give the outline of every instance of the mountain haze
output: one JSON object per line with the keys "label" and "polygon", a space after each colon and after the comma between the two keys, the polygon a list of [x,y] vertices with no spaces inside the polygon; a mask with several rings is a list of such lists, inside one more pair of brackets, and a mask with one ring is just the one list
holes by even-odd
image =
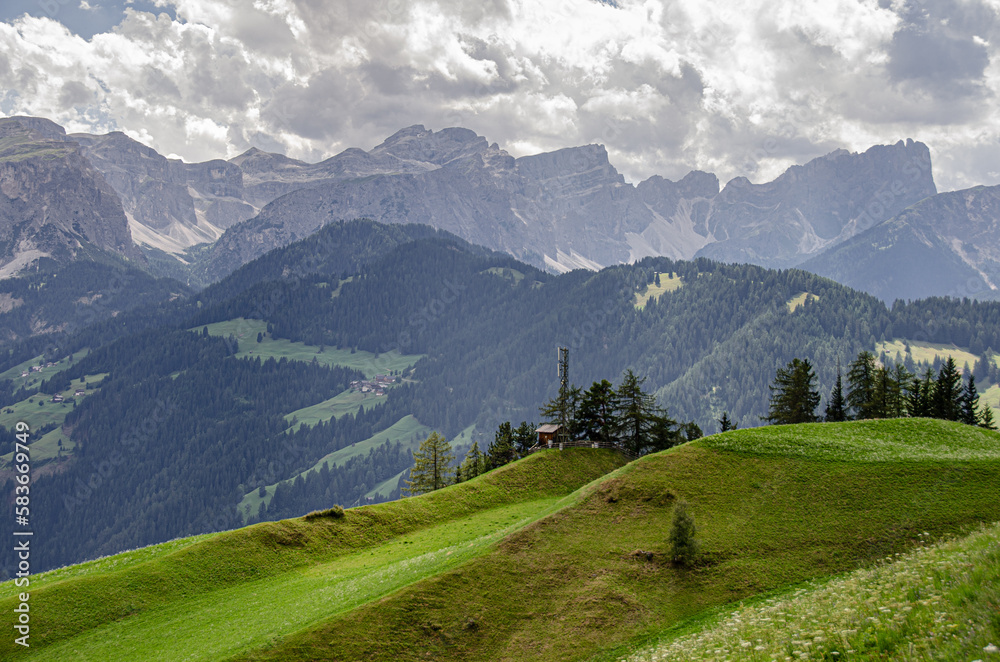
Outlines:
{"label": "mountain haze", "polygon": [[972,297],[983,299],[1000,300],[1000,186],[975,188],[939,194],[910,207],[897,216],[854,237],[803,264],[803,268],[880,297],[887,301],[934,296]]}

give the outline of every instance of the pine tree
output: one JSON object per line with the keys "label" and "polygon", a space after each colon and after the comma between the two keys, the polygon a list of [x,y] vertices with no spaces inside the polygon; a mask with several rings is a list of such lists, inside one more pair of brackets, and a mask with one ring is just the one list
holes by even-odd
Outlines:
{"label": "pine tree", "polygon": [[523,421],[514,431],[514,447],[516,452],[520,455],[524,455],[537,441],[536,428],[534,424]]}
{"label": "pine tree", "polygon": [[843,391],[843,381],[839,362],[838,361],[837,378],[835,384],[830,396],[825,412],[825,420],[828,422],[842,422],[847,420],[846,402]]}
{"label": "pine tree", "polygon": [[814,422],[819,419],[814,412],[821,399],[814,386],[815,375],[809,360],[796,358],[783,369],[778,369],[774,383],[770,385],[771,397],[768,416],[763,419],[773,424],[788,424]]}
{"label": "pine tree", "polygon": [[407,487],[402,490],[412,495],[422,494],[433,491],[448,485],[453,471],[451,465],[455,458],[450,445],[443,436],[436,432],[432,432],[420,446],[418,450],[413,452],[414,465],[410,471],[410,479],[406,481]]}
{"label": "pine tree", "polygon": [[976,379],[974,374],[970,374],[962,393],[961,398],[961,407],[958,420],[963,423],[969,425],[978,425],[979,421],[979,397],[976,385]]}
{"label": "pine tree", "polygon": [[992,408],[988,403],[984,403],[980,410],[978,423],[980,427],[991,430],[996,430],[997,428],[994,421],[994,416]]}
{"label": "pine tree", "polygon": [[516,455],[514,449],[514,436],[511,423],[508,421],[500,424],[496,433],[495,438],[487,450],[487,464],[489,469],[500,467],[516,459]]}
{"label": "pine tree", "polygon": [[738,426],[729,418],[728,412],[724,411],[721,417],[717,420],[719,427],[719,432],[724,432],[737,429]]}
{"label": "pine tree", "polygon": [[877,413],[876,396],[876,388],[877,368],[875,356],[870,352],[863,350],[849,366],[848,377],[849,390],[846,399],[847,403],[855,418],[860,419],[875,418]]}
{"label": "pine tree", "polygon": [[478,441],[474,441],[459,469],[465,480],[470,480],[478,476],[484,472],[486,468],[486,456],[479,450]]}
{"label": "pine tree", "polygon": [[607,379],[593,382],[592,386],[583,394],[579,408],[579,429],[584,438],[602,441],[610,441],[614,439],[615,433],[619,426],[616,409],[616,392],[611,383]]}
{"label": "pine tree", "polygon": [[917,417],[930,417],[933,413],[933,406],[935,379],[934,374],[932,369],[928,368],[919,380],[915,377],[911,379],[907,396],[907,408],[910,416]]}
{"label": "pine tree", "polygon": [[949,355],[939,371],[935,384],[933,402],[933,417],[953,421],[959,420],[962,407],[962,398],[963,392],[960,374],[953,358]]}

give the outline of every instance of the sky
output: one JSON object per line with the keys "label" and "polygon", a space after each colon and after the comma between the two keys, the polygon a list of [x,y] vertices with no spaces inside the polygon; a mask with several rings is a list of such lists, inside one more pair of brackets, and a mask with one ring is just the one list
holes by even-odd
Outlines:
{"label": "sky", "polygon": [[194,161],[233,157],[252,146],[315,162],[351,147],[370,149],[399,129],[416,123],[434,129],[465,126],[517,156],[590,143],[605,144],[612,163],[633,183],[655,174],[676,180],[694,168],[716,173],[723,182],[737,176],[768,182],[790,166],[841,148],[857,151],[907,138],[925,142],[933,152],[935,180],[942,191],[1000,182],[1000,0],[476,0],[3,0],[0,10],[0,114],[46,116],[74,132],[121,131],[167,155]]}

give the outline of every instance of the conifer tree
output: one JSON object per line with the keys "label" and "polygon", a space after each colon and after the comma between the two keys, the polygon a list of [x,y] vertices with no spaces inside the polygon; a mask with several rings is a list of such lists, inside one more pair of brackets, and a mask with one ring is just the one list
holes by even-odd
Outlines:
{"label": "conifer tree", "polygon": [[547,422],[562,425],[564,434],[567,438],[571,439],[576,437],[578,426],[578,410],[580,398],[580,387],[571,386],[565,389],[560,388],[559,394],[540,408],[541,415]]}
{"label": "conifer tree", "polygon": [[686,566],[692,564],[696,559],[699,547],[695,537],[696,533],[696,528],[693,516],[688,512],[686,501],[680,501],[675,506],[669,538],[670,544],[670,555],[673,563]]}
{"label": "conifer tree", "polygon": [[516,452],[520,455],[524,455],[537,441],[536,428],[534,424],[523,421],[514,431],[514,447]]}
{"label": "conifer tree", "polygon": [[978,425],[979,421],[979,397],[976,385],[976,379],[974,374],[970,374],[961,397],[961,407],[958,420],[967,425]]}
{"label": "conifer tree", "polygon": [[978,423],[980,427],[991,430],[996,430],[997,428],[994,421],[994,416],[992,408],[988,403],[984,403],[980,410]]}
{"label": "conifer tree", "polygon": [[487,464],[489,469],[500,467],[516,459],[516,454],[514,450],[514,436],[511,423],[508,421],[500,424],[496,433],[495,438],[487,450]]}
{"label": "conifer tree", "polygon": [[843,391],[843,381],[840,366],[838,361],[837,378],[835,384],[830,396],[825,412],[825,420],[828,422],[842,422],[847,420],[847,416],[846,403]]}
{"label": "conifer tree", "polygon": [[719,427],[719,431],[724,432],[737,429],[738,426],[731,420],[729,416],[727,411],[724,411],[721,417],[717,420]]}
{"label": "conifer tree", "polygon": [[486,456],[479,450],[478,441],[474,441],[459,469],[465,480],[470,480],[478,476],[484,472],[486,468]]}
{"label": "conifer tree", "polygon": [[953,358],[949,355],[943,364],[938,374],[935,384],[933,400],[933,417],[953,421],[959,420],[962,407],[962,400],[963,392],[960,374]]}
{"label": "conifer tree", "polygon": [[815,377],[811,364],[808,360],[795,358],[784,369],[778,368],[774,383],[768,387],[772,390],[768,416],[763,419],[773,424],[790,424],[818,421],[815,411],[821,399],[813,384]]}
{"label": "conifer tree", "polygon": [[450,478],[453,472],[451,465],[455,458],[450,445],[443,436],[435,431],[430,434],[426,440],[422,442],[418,450],[413,452],[414,465],[410,471],[410,479],[405,482],[407,486],[402,490],[412,495],[422,494],[442,488],[450,483]]}
{"label": "conifer tree", "polygon": [[875,356],[870,352],[863,350],[849,366],[848,377],[849,390],[846,399],[848,406],[852,410],[854,418],[861,419],[876,418],[878,413],[876,401],[877,369]]}
{"label": "conifer tree", "polygon": [[607,379],[595,381],[582,397],[579,409],[579,432],[587,439],[603,441],[611,441],[614,437],[619,425],[616,409],[616,393],[614,387]]}
{"label": "conifer tree", "polygon": [[623,376],[622,382],[616,392],[616,398],[618,409],[618,425],[617,436],[622,445],[630,452],[640,455],[647,451],[651,440],[650,434],[656,423],[656,417],[660,415],[653,395],[645,393],[641,387],[645,380],[637,377],[629,368]]}

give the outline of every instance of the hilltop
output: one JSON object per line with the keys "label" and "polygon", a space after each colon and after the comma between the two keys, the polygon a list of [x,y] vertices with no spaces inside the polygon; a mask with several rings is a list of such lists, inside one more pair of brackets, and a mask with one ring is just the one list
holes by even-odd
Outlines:
{"label": "hilltop", "polygon": [[[466,660],[580,659],[629,648],[702,611],[800,582],[859,568],[919,544],[1000,519],[1000,434],[936,420],[906,419],[739,430],[698,440],[624,465],[609,452],[586,449],[541,452],[469,482],[420,497],[348,511],[342,519],[331,514],[252,526],[232,532],[176,542],[61,570],[36,578],[33,600],[47,608],[35,615],[39,640],[32,659],[62,659],[71,650],[82,659],[313,660],[317,659]],[[675,567],[667,557],[667,532],[675,503],[686,500],[697,523],[702,552],[693,568]]]}

